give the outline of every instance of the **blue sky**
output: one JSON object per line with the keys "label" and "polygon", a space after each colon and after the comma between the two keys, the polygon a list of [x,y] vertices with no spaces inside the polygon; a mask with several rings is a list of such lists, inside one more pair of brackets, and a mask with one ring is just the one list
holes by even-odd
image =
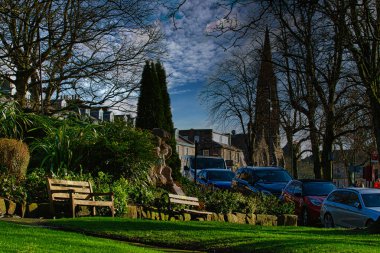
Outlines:
{"label": "blue sky", "polygon": [[180,12],[176,16],[175,24],[177,28],[176,30],[172,22],[167,20],[162,23],[163,30],[166,36],[167,54],[162,61],[165,67],[168,77],[168,84],[174,123],[175,127],[180,129],[201,128],[211,128],[213,127],[208,118],[207,110],[201,106],[198,96],[209,75],[214,71],[215,64],[227,54],[217,43],[216,38],[206,35],[206,28],[214,23],[223,16],[224,10],[217,8],[215,4],[218,1],[208,0],[188,0],[181,8]]}

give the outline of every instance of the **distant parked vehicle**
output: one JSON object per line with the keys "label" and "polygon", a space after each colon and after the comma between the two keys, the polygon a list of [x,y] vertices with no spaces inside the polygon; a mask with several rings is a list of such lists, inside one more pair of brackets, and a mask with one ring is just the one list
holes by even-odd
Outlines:
{"label": "distant parked vehicle", "polygon": [[299,180],[294,180],[290,181],[284,189],[280,197],[284,202],[290,202],[295,204],[295,214],[297,214],[299,218],[299,224],[304,225],[317,224],[320,220],[320,213],[321,205],[323,201],[331,191],[337,188],[331,181],[310,179],[301,179]]}
{"label": "distant parked vehicle", "polygon": [[286,170],[280,167],[253,167],[249,166],[238,169],[235,176],[232,181],[232,189],[236,191],[240,192],[244,194],[257,193],[271,194],[279,197],[283,189],[286,185],[292,178]]}
{"label": "distant parked vehicle", "polygon": [[320,218],[324,226],[328,228],[337,226],[340,227],[367,227],[374,223],[380,216],[380,189],[368,188],[348,188],[344,189],[337,189],[330,193],[326,199],[322,204],[321,209]]}
{"label": "distant parked vehicle", "polygon": [[204,169],[227,169],[227,167],[225,161],[222,157],[201,156],[197,156],[197,158],[196,163],[195,161],[195,156],[191,155],[187,155],[189,156],[184,156],[185,161],[185,165],[183,169],[183,175],[188,178],[190,179],[194,179],[195,170],[195,162],[197,169],[197,174],[201,172]]}
{"label": "distant parked vehicle", "polygon": [[201,185],[201,186],[214,188],[227,189],[231,189],[231,181],[235,174],[235,173],[229,170],[223,169],[204,169],[198,174],[197,179],[197,183]]}

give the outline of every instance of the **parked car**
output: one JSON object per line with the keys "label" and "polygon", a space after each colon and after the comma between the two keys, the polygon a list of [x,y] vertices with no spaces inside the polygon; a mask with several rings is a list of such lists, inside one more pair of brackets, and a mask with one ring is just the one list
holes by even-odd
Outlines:
{"label": "parked car", "polygon": [[182,172],[184,176],[192,180],[194,179],[195,169],[195,164],[197,168],[197,174],[201,172],[204,169],[223,169],[227,170],[227,167],[225,161],[222,157],[201,156],[197,156],[196,162],[195,160],[195,156],[191,155],[187,155],[189,156],[184,156],[183,159],[185,160],[185,164]]}
{"label": "parked car", "polygon": [[235,173],[229,170],[223,169],[204,169],[198,174],[197,179],[197,183],[205,187],[214,187],[222,189],[231,189],[231,183],[232,179],[235,175]]}
{"label": "parked car", "polygon": [[256,193],[260,192],[266,194],[271,194],[279,197],[283,189],[286,185],[292,178],[286,170],[280,167],[251,167],[249,166],[238,169],[235,176],[232,180],[232,189],[236,191],[240,192],[244,194]]}
{"label": "parked car", "polygon": [[295,207],[295,214],[297,214],[299,218],[299,224],[304,225],[315,224],[319,223],[321,205],[323,201],[331,191],[337,188],[331,181],[310,179],[301,179],[299,180],[293,180],[288,183],[281,194],[280,199],[286,202],[290,202],[294,203]]}
{"label": "parked car", "polygon": [[330,193],[324,202],[322,203],[320,215],[320,219],[325,227],[367,227],[369,226],[380,217],[380,189],[368,188],[347,188],[345,189],[337,189]]}

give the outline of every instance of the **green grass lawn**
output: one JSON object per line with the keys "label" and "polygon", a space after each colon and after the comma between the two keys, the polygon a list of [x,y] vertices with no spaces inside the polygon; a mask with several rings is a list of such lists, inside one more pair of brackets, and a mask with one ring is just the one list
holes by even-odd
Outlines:
{"label": "green grass lawn", "polygon": [[370,235],[364,230],[328,229],[309,227],[267,227],[215,222],[171,222],[147,220],[134,220],[118,218],[98,217],[92,218],[61,219],[49,221],[49,224],[59,226],[111,236],[116,236],[126,240],[183,249],[199,250],[223,252],[340,252],[380,252],[380,235]]}
{"label": "green grass lawn", "polygon": [[16,224],[0,221],[0,252],[82,252],[114,252],[160,252],[155,250],[134,246],[123,242],[87,236],[77,233],[59,231],[33,227],[24,225]]}

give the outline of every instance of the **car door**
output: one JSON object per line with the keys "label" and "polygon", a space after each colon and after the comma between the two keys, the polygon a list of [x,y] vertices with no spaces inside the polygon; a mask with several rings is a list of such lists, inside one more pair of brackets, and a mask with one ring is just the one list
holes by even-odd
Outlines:
{"label": "car door", "polygon": [[294,181],[294,186],[293,193],[290,197],[291,202],[293,202],[295,206],[295,211],[297,215],[300,215],[302,211],[304,203],[303,199],[302,184],[302,183],[298,181]]}
{"label": "car door", "polygon": [[343,215],[345,215],[344,211],[345,207],[344,200],[344,191],[342,190],[337,190],[331,194],[325,203],[324,202],[325,208],[325,213],[330,213],[336,226],[344,226],[344,224],[342,220]]}
{"label": "car door", "polygon": [[342,221],[345,225],[347,227],[361,227],[365,226],[365,223],[367,219],[367,217],[363,214],[362,209],[362,205],[359,199],[358,193],[353,191],[348,191],[346,192],[345,193],[345,203],[346,207],[344,211],[342,212],[343,214]]}

